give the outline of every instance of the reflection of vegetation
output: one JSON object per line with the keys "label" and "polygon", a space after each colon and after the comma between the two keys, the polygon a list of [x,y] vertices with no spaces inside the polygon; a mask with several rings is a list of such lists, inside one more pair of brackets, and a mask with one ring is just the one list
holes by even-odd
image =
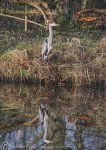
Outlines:
{"label": "reflection of vegetation", "polygon": [[[37,128],[38,126],[36,118],[38,111],[40,101],[42,101],[46,103],[49,114],[48,137],[46,138],[54,142],[47,147],[49,148],[54,147],[54,145],[59,147],[63,147],[64,140],[65,136],[64,133],[66,129],[65,128],[65,123],[64,125],[62,116],[67,116],[68,118],[69,124],[73,122],[73,123],[77,128],[76,134],[77,142],[77,146],[81,147],[84,145],[80,145],[81,139],[80,139],[83,132],[89,132],[89,135],[96,137],[102,138],[106,138],[105,127],[106,123],[104,118],[105,116],[105,110],[104,91],[99,91],[101,90],[95,91],[91,91],[87,89],[81,90],[83,89],[78,88],[72,89],[74,90],[69,91],[63,88],[54,89],[50,89],[41,87],[25,86],[23,85],[22,87],[10,85],[5,85],[1,87],[0,88],[0,93],[1,105],[3,101],[3,103],[2,108],[7,107],[11,107],[11,104],[15,109],[18,105],[18,109],[2,111],[0,111],[0,123],[1,121],[0,128],[0,129],[3,133],[3,131],[7,132],[9,131],[10,133],[16,131],[21,130],[23,133],[23,127],[25,128],[25,132],[26,132],[25,136],[27,137],[27,133],[29,133],[29,132],[26,128],[27,125],[31,130],[32,129],[30,132],[30,136],[33,136],[34,132]],[[29,146],[29,147],[33,145],[37,146],[36,143],[40,141],[42,139],[43,133],[41,130],[40,134],[37,130],[36,138],[33,139],[33,141],[28,141],[31,143],[26,145]],[[86,125],[82,125],[81,121],[83,120],[87,120],[88,122],[88,128]],[[65,141],[66,139],[69,143],[70,142],[71,141],[66,138]],[[71,132],[70,128],[68,132]],[[30,126],[36,126],[34,127],[29,127]],[[72,143],[75,144],[76,146],[76,143]],[[6,118],[8,119],[3,119]]]}
{"label": "reflection of vegetation", "polygon": [[5,101],[1,100],[0,101],[0,109],[6,107]]}
{"label": "reflection of vegetation", "polygon": [[[55,104],[58,104],[58,107],[57,112],[59,108],[60,110],[59,112],[67,114],[68,112],[68,116],[70,113],[70,121],[73,117],[77,116],[78,119],[78,116],[81,120],[81,117],[89,120],[91,117],[92,119],[91,120],[95,120],[95,123],[101,126],[105,124],[105,121],[103,117],[104,117],[105,111],[104,106],[105,108],[104,93],[105,92],[100,92],[98,89],[98,92],[85,90],[80,90],[80,88],[76,88],[69,92],[67,90],[63,89],[57,89],[58,93],[51,89],[51,91],[42,87],[37,88],[32,86],[33,87],[24,86],[20,87],[9,85],[4,85],[3,87],[2,85],[0,92],[1,98],[1,104],[3,107],[14,108],[14,112],[15,112],[15,108],[18,108],[19,111],[22,115],[25,111],[25,113],[35,115],[33,116],[37,115],[39,99],[40,101],[43,97],[47,98],[44,100],[48,102],[47,103],[55,107]],[[73,112],[73,116],[72,117],[71,112]],[[94,98],[95,96],[96,94],[96,98]],[[53,100],[56,99],[55,101]],[[100,109],[101,111],[98,110]],[[46,93],[45,91],[46,89]],[[2,96],[3,94],[3,98]]]}

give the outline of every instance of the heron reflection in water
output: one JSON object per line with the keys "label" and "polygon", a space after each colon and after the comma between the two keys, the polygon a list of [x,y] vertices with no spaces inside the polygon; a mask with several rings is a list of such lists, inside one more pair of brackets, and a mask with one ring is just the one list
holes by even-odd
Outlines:
{"label": "heron reflection in water", "polygon": [[40,104],[39,108],[39,112],[38,117],[39,115],[39,123],[42,125],[44,132],[43,138],[43,142],[47,144],[51,143],[52,141],[47,140],[47,133],[48,127],[49,117],[48,112],[46,108],[43,104]]}

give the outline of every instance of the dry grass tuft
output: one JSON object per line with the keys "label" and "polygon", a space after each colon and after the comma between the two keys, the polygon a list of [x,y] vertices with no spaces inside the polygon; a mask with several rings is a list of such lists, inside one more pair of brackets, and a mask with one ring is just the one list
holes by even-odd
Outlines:
{"label": "dry grass tuft", "polygon": [[25,53],[25,51],[13,50],[15,51],[11,51],[1,56],[0,61],[1,62],[0,69],[0,73],[3,79],[4,78],[10,78],[14,80],[14,78],[19,78],[21,80],[29,79],[31,78],[35,78],[36,80],[37,76],[37,73],[36,75],[38,68],[40,69],[39,65],[40,64],[34,61],[29,60],[27,57],[27,53]]}

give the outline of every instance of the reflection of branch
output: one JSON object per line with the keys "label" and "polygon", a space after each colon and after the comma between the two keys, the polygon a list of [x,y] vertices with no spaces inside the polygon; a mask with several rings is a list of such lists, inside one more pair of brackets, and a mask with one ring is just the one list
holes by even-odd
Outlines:
{"label": "reflection of branch", "polygon": [[42,137],[42,132],[40,135],[33,140],[33,142],[27,145],[27,149],[28,149],[38,142]]}
{"label": "reflection of branch", "polygon": [[51,141],[54,137],[56,133],[57,135],[57,132],[64,130],[59,128],[61,127],[57,128],[58,129],[54,130],[53,134],[50,138]]}
{"label": "reflection of branch", "polygon": [[38,115],[37,117],[30,121],[23,123],[22,125],[26,126],[30,126],[37,122],[38,118]]}
{"label": "reflection of branch", "polygon": [[35,116],[31,114],[20,114],[21,117],[30,118],[35,118]]}
{"label": "reflection of branch", "polygon": [[42,144],[34,148],[34,150],[37,149],[38,150],[38,148],[43,148],[40,146],[42,146],[46,143],[42,143]]}
{"label": "reflection of branch", "polygon": [[0,129],[0,130],[4,129],[2,130],[9,130],[14,127],[14,128],[18,127],[17,128],[25,126],[31,126],[35,123],[37,122],[38,118],[38,116],[33,119],[33,120],[26,122],[22,123],[24,122],[20,123],[20,122],[14,125],[1,126]]}

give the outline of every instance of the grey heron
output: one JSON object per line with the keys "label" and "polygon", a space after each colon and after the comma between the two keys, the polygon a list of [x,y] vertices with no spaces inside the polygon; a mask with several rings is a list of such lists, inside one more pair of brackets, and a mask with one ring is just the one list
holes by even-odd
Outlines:
{"label": "grey heron", "polygon": [[49,24],[49,35],[44,41],[42,47],[42,54],[43,60],[47,60],[48,56],[50,52],[53,48],[53,28],[54,26],[58,26],[59,25],[53,22]]}

